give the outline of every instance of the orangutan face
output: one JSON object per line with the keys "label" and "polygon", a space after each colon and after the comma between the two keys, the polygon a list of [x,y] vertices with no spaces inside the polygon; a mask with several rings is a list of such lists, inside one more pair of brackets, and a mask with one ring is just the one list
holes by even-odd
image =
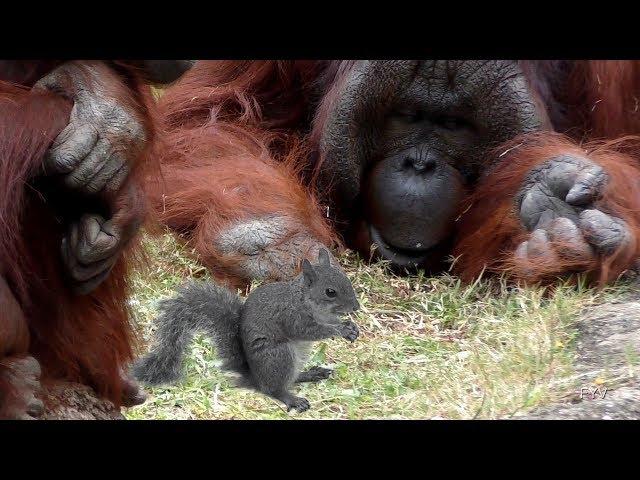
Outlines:
{"label": "orangutan face", "polygon": [[537,100],[517,62],[496,60],[475,61],[364,61],[356,63],[345,79],[324,128],[320,146],[323,159],[320,181],[331,183],[337,205],[354,205],[352,212],[340,211],[351,227],[346,234],[347,242],[368,256],[372,245],[376,246],[377,254],[398,267],[434,267],[447,251],[461,202],[485,167],[484,156],[488,149],[520,134],[541,128],[547,124],[546,113]]}

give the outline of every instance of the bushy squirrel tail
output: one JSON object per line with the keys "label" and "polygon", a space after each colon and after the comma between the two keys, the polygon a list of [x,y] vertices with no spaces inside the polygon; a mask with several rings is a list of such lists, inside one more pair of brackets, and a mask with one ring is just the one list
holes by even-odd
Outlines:
{"label": "bushy squirrel tail", "polygon": [[176,297],[162,301],[160,305],[160,314],[156,320],[157,330],[155,334],[155,344],[152,350],[133,365],[132,372],[136,379],[149,385],[156,385],[170,383],[180,379],[182,375],[184,354],[195,333],[202,332],[210,336],[214,341],[219,358],[223,360],[223,369],[238,373],[243,377],[248,377],[249,372],[239,335],[239,325],[241,310],[243,303],[242,299],[230,290],[210,282],[190,282],[179,290]]}

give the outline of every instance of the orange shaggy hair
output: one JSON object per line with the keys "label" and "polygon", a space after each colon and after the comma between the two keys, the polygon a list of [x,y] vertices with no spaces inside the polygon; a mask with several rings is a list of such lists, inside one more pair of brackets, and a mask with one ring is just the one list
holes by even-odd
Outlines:
{"label": "orange shaggy hair", "polygon": [[220,252],[212,241],[226,228],[243,220],[275,214],[289,218],[325,245],[338,245],[338,241],[323,215],[315,195],[302,182],[304,161],[310,153],[297,128],[306,113],[305,85],[309,78],[313,78],[314,62],[242,62],[198,62],[179,82],[180,88],[173,87],[159,102],[160,113],[165,121],[165,141],[168,150],[162,158],[163,179],[149,182],[149,194],[162,221],[171,228],[183,234],[198,253],[201,261],[218,277],[240,287],[244,282],[235,275],[233,267],[239,262],[237,256]]}
{"label": "orange shaggy hair", "polygon": [[[555,280],[561,274],[574,271],[586,272],[601,284],[616,278],[640,256],[640,165],[636,158],[623,152],[625,145],[637,145],[637,139],[629,138],[606,142],[594,142],[581,147],[562,135],[545,132],[515,139],[494,153],[509,151],[488,171],[478,184],[476,193],[471,196],[464,208],[465,212],[459,222],[459,237],[452,254],[457,257],[456,272],[464,279],[469,281],[478,276],[485,268],[491,272],[508,272],[515,278],[534,282]],[[614,253],[589,260],[585,260],[566,255],[559,261],[551,261],[536,257],[535,262],[516,258],[513,253],[517,246],[528,238],[529,234],[521,224],[514,200],[528,173],[537,165],[553,157],[572,154],[586,157],[599,165],[606,171],[609,178],[602,196],[593,206],[626,222],[632,234],[630,241],[623,243]],[[560,253],[567,247],[552,243]]]}
{"label": "orange shaggy hair", "polygon": [[[0,276],[5,279],[7,288],[0,289],[1,307],[12,306],[13,318],[5,318],[9,313],[2,307],[0,322],[0,357],[33,355],[41,364],[44,382],[59,378],[88,385],[119,406],[122,400],[121,371],[132,358],[134,340],[127,303],[129,289],[127,278],[138,247],[137,241],[131,241],[105,281],[89,295],[74,295],[64,281],[66,276],[59,252],[62,236],[66,233],[54,217],[46,200],[29,182],[40,175],[45,153],[57,135],[68,123],[72,104],[62,97],[48,92],[32,90],[0,81]],[[124,225],[137,220],[144,212],[143,197],[130,194],[147,174],[146,167],[153,157],[154,139],[150,138],[125,187],[110,201],[113,212],[125,207],[113,219]],[[105,82],[110,94],[132,107],[152,136],[156,121],[148,108],[153,102],[149,90],[132,78],[133,85],[140,85],[139,89],[131,90],[124,84]],[[0,386],[0,395],[11,401],[10,385],[5,381]],[[7,368],[0,358],[0,369]]]}
{"label": "orange shaggy hair", "polygon": [[[454,254],[458,257],[456,269],[468,281],[485,269],[498,272],[507,270],[517,278],[535,281],[551,281],[562,273],[585,270],[600,282],[608,281],[633,264],[638,253],[638,168],[636,151],[630,139],[616,141],[620,136],[639,134],[640,61],[576,61],[569,64],[558,61],[519,62],[534,94],[538,95],[552,119],[569,137],[546,132],[509,142],[497,150],[500,154],[517,145],[506,157],[488,152],[486,170],[461,212]],[[339,84],[354,62],[260,61],[198,62],[159,102],[170,148],[162,158],[164,181],[151,184],[150,194],[163,221],[190,241],[207,267],[236,283],[240,282],[233,270],[239,258],[219,252],[214,244],[221,231],[242,220],[276,213],[290,217],[328,246],[339,242],[326,220],[313,187],[319,165],[318,144],[329,110],[339,94]],[[530,169],[559,153],[583,153],[586,147],[589,158],[606,169],[610,180],[605,193],[595,206],[626,221],[634,239],[610,255],[583,264],[569,258],[556,265],[523,265],[514,259],[513,250],[528,236],[515,213],[515,196]],[[600,141],[581,146],[587,139]],[[301,183],[301,176],[311,181]]]}

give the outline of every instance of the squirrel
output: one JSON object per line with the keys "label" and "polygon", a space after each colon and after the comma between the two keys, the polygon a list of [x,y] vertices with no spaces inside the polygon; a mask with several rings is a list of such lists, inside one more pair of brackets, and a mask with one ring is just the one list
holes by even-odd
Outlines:
{"label": "squirrel", "polygon": [[244,301],[235,293],[212,282],[190,282],[180,289],[176,297],[161,302],[154,349],[135,363],[131,371],[138,380],[149,385],[158,385],[176,381],[182,377],[184,351],[196,332],[203,332],[211,337],[223,362],[222,369],[239,374],[238,386],[254,389],[284,403],[288,412],[292,409],[302,412],[310,408],[309,400],[294,395],[289,391],[294,383],[318,381],[329,377],[333,370],[317,367],[302,372],[311,342],[339,336],[353,342],[360,335],[355,322],[341,320],[339,316],[359,310],[359,304],[350,281],[340,269],[331,265],[327,250],[320,249],[317,265],[313,265],[305,258],[302,263],[302,272],[292,280],[265,284],[253,290]]}

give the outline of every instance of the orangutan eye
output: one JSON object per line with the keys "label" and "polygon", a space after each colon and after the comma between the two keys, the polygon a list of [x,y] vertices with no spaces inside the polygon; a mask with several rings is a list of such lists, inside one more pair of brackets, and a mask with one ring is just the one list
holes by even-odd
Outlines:
{"label": "orangutan eye", "polygon": [[440,115],[436,114],[432,115],[420,110],[407,109],[397,111],[392,115],[406,124],[429,124],[439,128],[452,131],[466,129],[473,129],[473,125],[469,121],[462,117],[444,114]]}
{"label": "orangutan eye", "polygon": [[331,288],[327,288],[325,294],[326,292],[327,297],[331,298],[335,298],[337,294],[335,290]]}
{"label": "orangutan eye", "polygon": [[400,110],[395,112],[392,116],[396,117],[406,123],[411,124],[419,123],[425,120],[426,116],[425,116],[424,112],[417,110],[412,110],[409,109],[405,110]]}
{"label": "orangutan eye", "polygon": [[434,117],[433,123],[438,126],[444,129],[449,130],[458,130],[466,128],[472,128],[471,123],[465,119],[461,117],[445,115]]}

